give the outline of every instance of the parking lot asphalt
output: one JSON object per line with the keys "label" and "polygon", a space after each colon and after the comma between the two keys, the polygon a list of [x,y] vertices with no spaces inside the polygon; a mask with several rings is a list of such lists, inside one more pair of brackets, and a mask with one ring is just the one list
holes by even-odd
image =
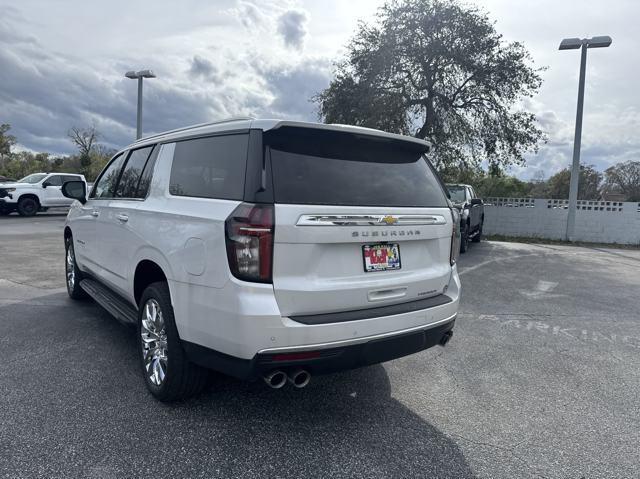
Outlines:
{"label": "parking lot asphalt", "polygon": [[425,477],[440,478],[483,477],[623,478],[638,477],[640,450],[640,251],[488,242],[473,245],[459,262],[464,297],[452,341],[447,345],[377,366],[314,379],[306,389],[270,390],[261,382],[248,383],[220,377],[204,395],[176,405],[159,404],[147,393],[136,362],[135,339],[131,330],[119,324],[92,301],[71,302],[64,288],[62,227],[65,215],[46,214],[34,218],[0,217],[0,477],[289,477]]}

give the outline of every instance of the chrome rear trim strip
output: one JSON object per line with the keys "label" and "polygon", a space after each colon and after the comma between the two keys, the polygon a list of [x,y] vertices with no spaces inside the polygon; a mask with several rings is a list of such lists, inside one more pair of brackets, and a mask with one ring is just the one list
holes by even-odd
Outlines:
{"label": "chrome rear trim strip", "polygon": [[446,224],[446,220],[444,216],[440,215],[301,215],[296,224],[298,226],[396,226],[419,225],[442,225]]}

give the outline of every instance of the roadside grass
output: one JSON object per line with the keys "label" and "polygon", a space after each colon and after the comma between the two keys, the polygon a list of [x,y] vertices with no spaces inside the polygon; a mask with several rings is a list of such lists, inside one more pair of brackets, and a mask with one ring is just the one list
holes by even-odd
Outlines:
{"label": "roadside grass", "polygon": [[626,250],[640,250],[640,243],[635,245],[629,244],[605,243],[597,243],[576,241],[572,242],[561,240],[556,240],[533,237],[516,237],[500,235],[485,235],[483,239],[490,241],[505,242],[512,242],[534,244],[564,245],[571,246],[576,246],[596,248],[625,249]]}

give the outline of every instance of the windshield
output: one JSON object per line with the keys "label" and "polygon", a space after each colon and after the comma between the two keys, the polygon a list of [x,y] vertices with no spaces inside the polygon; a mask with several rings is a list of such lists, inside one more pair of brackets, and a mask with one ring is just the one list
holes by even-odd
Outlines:
{"label": "windshield", "polygon": [[466,201],[465,194],[465,187],[459,186],[450,186],[446,187],[448,188],[450,194],[451,200],[454,203],[463,203]]}
{"label": "windshield", "polygon": [[19,180],[18,183],[25,183],[34,184],[39,182],[47,176],[46,174],[31,174]]}

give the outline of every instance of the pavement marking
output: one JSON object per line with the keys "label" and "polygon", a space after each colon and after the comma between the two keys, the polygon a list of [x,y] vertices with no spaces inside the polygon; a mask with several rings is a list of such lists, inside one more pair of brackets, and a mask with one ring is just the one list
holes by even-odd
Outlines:
{"label": "pavement marking", "polygon": [[558,297],[565,296],[560,294],[556,294],[548,295],[552,291],[558,286],[558,282],[545,281],[539,280],[534,290],[531,291],[527,290],[521,290],[520,293],[530,298],[540,298],[544,296],[545,298]]}
{"label": "pavement marking", "polygon": [[564,255],[583,255],[588,254],[584,252],[566,251],[558,251],[548,252],[536,251],[538,252],[516,255],[512,255],[498,258],[494,258],[463,269],[462,271],[459,271],[459,277],[467,273],[490,264],[498,262],[507,261],[528,257],[537,256]]}
{"label": "pavement marking", "polygon": [[[555,325],[545,320],[535,319],[535,315],[514,315],[506,314],[502,315],[484,314],[476,315],[468,313],[460,313],[457,317],[474,321],[490,322],[500,326],[531,332],[541,335],[555,336],[561,339],[578,341],[583,343],[594,342],[602,344],[621,344],[636,349],[640,349],[640,336],[628,335],[624,335],[576,327],[565,327],[561,325]],[[520,316],[525,316],[531,319],[524,319]]]}

